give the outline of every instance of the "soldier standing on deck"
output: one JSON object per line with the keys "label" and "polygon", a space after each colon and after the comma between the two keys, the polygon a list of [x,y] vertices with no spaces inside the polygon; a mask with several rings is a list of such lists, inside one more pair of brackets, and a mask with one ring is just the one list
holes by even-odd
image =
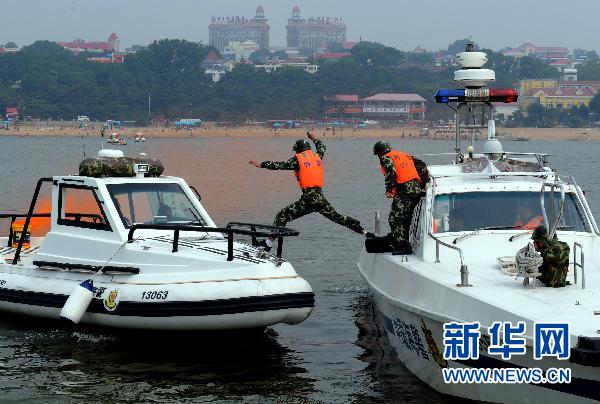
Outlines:
{"label": "soldier standing on deck", "polygon": [[[350,229],[362,235],[367,234],[358,220],[337,212],[324,196],[322,191],[323,183],[323,165],[322,161],[326,148],[322,141],[317,138],[314,132],[307,132],[308,137],[314,142],[316,153],[312,151],[310,143],[304,139],[296,141],[293,147],[295,155],[287,161],[280,162],[268,161],[258,162],[254,160],[249,162],[254,166],[271,170],[294,170],[297,181],[302,191],[302,195],[298,201],[292,203],[279,212],[274,219],[274,226],[285,226],[287,223],[310,213],[317,212],[334,222]],[[272,248],[272,239],[266,239],[266,248]]]}
{"label": "soldier standing on deck", "polygon": [[413,211],[423,194],[424,185],[421,178],[428,182],[428,173],[425,163],[403,152],[393,150],[387,141],[379,141],[374,145],[373,154],[379,157],[382,171],[385,176],[386,197],[393,198],[390,214],[388,220],[391,230],[391,234],[394,240],[394,254],[412,254],[412,248],[408,239],[408,234],[412,218]]}
{"label": "soldier standing on deck", "polygon": [[551,239],[549,238],[547,230],[544,226],[538,226],[533,232],[532,237],[536,251],[538,251],[543,259],[543,262],[538,271],[542,274],[539,278],[546,286],[553,287],[563,287],[567,285],[566,279],[568,270],[570,249],[568,244],[555,238]]}

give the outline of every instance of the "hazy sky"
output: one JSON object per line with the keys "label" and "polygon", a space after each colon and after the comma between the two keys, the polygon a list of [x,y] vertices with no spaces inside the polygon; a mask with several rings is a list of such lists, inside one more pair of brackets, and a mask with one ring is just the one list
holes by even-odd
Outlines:
{"label": "hazy sky", "polygon": [[271,28],[270,45],[285,45],[285,26],[294,5],[300,6],[302,17],[319,16],[342,17],[348,27],[347,36],[348,41],[368,40],[380,42],[404,50],[410,50],[419,45],[429,50],[444,48],[454,39],[470,37],[483,46],[495,50],[508,46],[516,46],[524,42],[532,42],[539,46],[565,46],[569,48],[600,49],[600,26],[597,22],[600,12],[600,0],[474,0],[374,0],[368,1],[346,0],[77,0],[19,0],[9,2],[4,0],[3,15],[0,25],[0,45],[12,40],[20,46],[29,44],[38,39],[69,40],[78,37],[88,40],[105,40],[111,32],[116,32],[121,39],[122,48],[134,44],[145,44],[159,38],[180,38],[208,43],[208,26],[211,16],[254,16],[257,5],[262,4]]}

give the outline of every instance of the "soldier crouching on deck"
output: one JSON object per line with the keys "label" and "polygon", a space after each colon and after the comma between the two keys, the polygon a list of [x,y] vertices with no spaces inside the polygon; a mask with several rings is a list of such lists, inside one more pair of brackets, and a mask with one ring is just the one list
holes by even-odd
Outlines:
{"label": "soldier crouching on deck", "polygon": [[567,243],[560,241],[554,237],[550,239],[547,230],[544,226],[539,226],[533,230],[532,238],[536,251],[539,252],[543,259],[543,262],[538,271],[542,274],[539,278],[546,286],[553,287],[565,287],[568,283],[566,279],[568,270],[569,262],[570,247]]}
{"label": "soldier crouching on deck", "polygon": [[424,182],[429,182],[428,171],[425,163],[402,152],[393,150],[387,141],[379,141],[374,145],[373,154],[379,157],[382,171],[385,176],[386,197],[393,198],[390,214],[388,219],[394,244],[394,254],[412,254],[412,248],[409,242],[408,235],[413,211],[423,194],[424,190]]}
{"label": "soldier crouching on deck", "polygon": [[[316,153],[312,151],[310,143],[306,139],[297,140],[293,146],[294,156],[288,160],[283,162],[265,161],[261,163],[253,160],[249,163],[257,167],[272,170],[294,170],[297,181],[302,191],[302,195],[298,201],[292,203],[279,212],[274,219],[273,226],[285,226],[287,223],[310,213],[317,212],[334,222],[366,236],[367,232],[363,228],[359,221],[349,216],[343,215],[337,212],[324,196],[322,190],[324,173],[322,159],[325,153],[326,148],[322,141],[318,139],[313,132],[307,132],[308,137],[314,142]],[[265,245],[269,250],[272,246],[272,239],[265,239]]]}

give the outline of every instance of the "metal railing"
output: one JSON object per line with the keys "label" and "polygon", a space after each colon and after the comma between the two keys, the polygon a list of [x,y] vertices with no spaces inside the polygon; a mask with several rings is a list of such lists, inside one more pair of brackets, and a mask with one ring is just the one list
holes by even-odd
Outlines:
{"label": "metal railing", "polygon": [[[0,214],[0,220],[9,218],[11,219],[9,227],[9,234],[7,246],[11,246],[12,244],[14,235],[12,229],[13,225],[17,218],[26,218],[28,215],[25,213],[20,214],[14,213],[7,213],[5,214]],[[95,223],[102,220],[102,216],[97,214],[73,213],[65,213],[64,217],[73,217],[75,221],[79,221],[83,218],[91,218]],[[33,218],[50,218],[52,214],[48,212],[46,213],[34,213],[30,216]]]}
{"label": "metal railing", "polygon": [[[256,232],[256,229],[261,229],[268,230],[272,231],[268,237],[277,238],[277,257],[281,258],[283,245],[283,237],[298,236],[299,232],[295,230],[283,227],[270,225],[249,223],[241,222],[229,222],[226,226],[226,228],[234,230],[243,230],[239,227],[249,227],[252,233],[253,232],[257,234],[252,236],[252,243],[256,244],[257,240],[256,237],[265,233],[260,233]],[[233,228],[237,227],[238,229]]]}
{"label": "metal railing", "polygon": [[[548,230],[548,237],[552,239],[558,227],[559,222],[562,217],[564,212],[565,196],[565,188],[563,183],[543,183],[541,188],[540,197],[540,201],[544,222]],[[550,218],[554,221],[550,223],[546,210],[545,203],[545,197],[546,187],[550,187]],[[560,204],[558,212],[554,215],[555,205],[554,201],[555,195],[555,189],[558,188],[560,192]]]}
{"label": "metal railing", "polygon": [[585,214],[589,224],[594,232],[598,235],[600,235],[600,231],[593,217],[593,215],[585,197],[580,188],[577,184],[575,180],[574,176],[570,176],[570,182],[574,187],[577,195],[583,208]]}
{"label": "metal railing", "polygon": [[[574,260],[573,264],[574,270],[574,283],[577,284],[577,267],[581,267],[581,273],[582,277],[581,281],[582,289],[585,289],[585,282],[584,259],[584,254],[583,247],[580,243],[574,242],[573,252],[574,256]],[[577,247],[579,247],[580,255],[580,263],[577,262]]]}
{"label": "metal railing", "polygon": [[377,236],[379,236],[381,231],[381,224],[380,213],[381,212],[377,211],[375,213],[375,219],[374,234]]}
{"label": "metal railing", "polygon": [[[299,232],[288,228],[249,223],[231,222],[225,228],[187,225],[157,224],[136,224],[131,227],[128,233],[128,242],[133,242],[133,236],[136,230],[172,230],[174,234],[172,245],[172,253],[178,252],[179,246],[179,239],[181,231],[215,233],[226,234],[228,247],[227,252],[227,261],[233,261],[233,234],[252,236],[253,244],[256,243],[256,237],[263,237],[278,238],[277,258],[281,258],[283,241],[283,237],[298,236]],[[259,232],[254,229],[261,229],[272,230],[269,232]],[[239,227],[248,227],[252,230],[246,230],[238,228],[233,228],[234,226]]]}
{"label": "metal railing", "polygon": [[461,265],[460,266],[460,271],[461,283],[456,285],[462,287],[471,286],[468,281],[468,270],[467,266],[464,262],[464,258],[463,254],[462,249],[456,246],[447,243],[435,237],[431,232],[427,234],[436,241],[436,258],[435,263],[440,263],[439,256],[439,246],[440,244],[448,248],[456,251],[459,253]]}
{"label": "metal railing", "polygon": [[39,179],[36,186],[25,221],[23,228],[13,260],[11,265],[17,265],[25,240],[26,234],[29,228],[30,222],[34,214],[33,212],[38,199],[41,187],[44,182],[48,182],[53,183],[53,178],[44,177]]}

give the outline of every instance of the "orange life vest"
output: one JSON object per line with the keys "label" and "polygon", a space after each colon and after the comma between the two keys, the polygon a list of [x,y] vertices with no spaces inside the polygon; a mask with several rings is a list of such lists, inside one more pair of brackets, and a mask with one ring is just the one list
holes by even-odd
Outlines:
{"label": "orange life vest", "polygon": [[[397,184],[401,184],[411,180],[416,179],[420,182],[420,179],[412,158],[408,154],[394,150],[391,151],[384,155],[392,159],[395,168]],[[383,174],[385,175],[385,170],[382,165],[380,168]]]}
{"label": "orange life vest", "polygon": [[306,150],[296,154],[299,166],[299,170],[295,172],[298,183],[302,189],[314,187],[322,187],[324,183],[323,164],[321,159],[318,154],[317,154],[311,150]]}
{"label": "orange life vest", "polygon": [[531,218],[525,225],[521,220],[517,220],[517,222],[515,222],[514,227],[518,229],[523,229],[532,230],[541,225],[543,220],[543,217],[538,215]]}

